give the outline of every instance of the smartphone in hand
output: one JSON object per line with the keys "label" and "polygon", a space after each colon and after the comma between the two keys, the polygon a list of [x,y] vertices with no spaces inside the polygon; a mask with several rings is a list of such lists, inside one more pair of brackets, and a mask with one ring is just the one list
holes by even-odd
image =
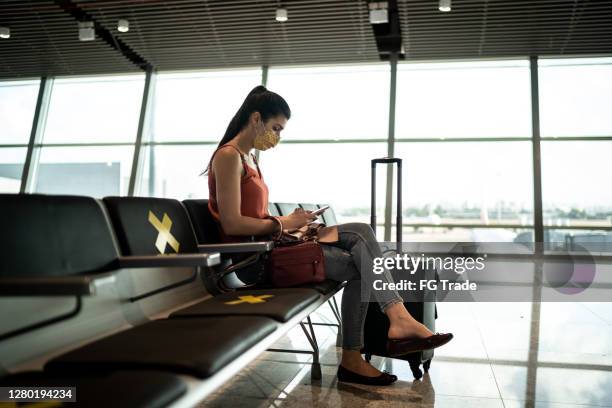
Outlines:
{"label": "smartphone in hand", "polygon": [[319,216],[320,215],[329,208],[329,205],[328,205],[316,210],[311,212],[312,216],[313,215]]}

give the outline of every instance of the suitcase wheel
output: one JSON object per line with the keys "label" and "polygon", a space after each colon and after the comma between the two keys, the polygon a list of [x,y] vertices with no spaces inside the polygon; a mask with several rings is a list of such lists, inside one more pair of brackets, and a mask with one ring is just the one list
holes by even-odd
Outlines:
{"label": "suitcase wheel", "polygon": [[427,360],[427,361],[423,363],[423,368],[425,373],[427,373],[428,372],[431,365],[431,361],[433,361],[431,359]]}
{"label": "suitcase wheel", "polygon": [[415,379],[416,380],[420,380],[418,379],[422,378],[423,374],[419,366],[420,366],[420,363],[414,362],[409,362],[410,368]]}

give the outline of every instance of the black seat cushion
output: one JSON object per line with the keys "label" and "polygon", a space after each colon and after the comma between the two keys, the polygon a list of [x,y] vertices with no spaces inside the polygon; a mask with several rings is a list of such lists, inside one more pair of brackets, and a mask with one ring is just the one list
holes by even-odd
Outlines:
{"label": "black seat cushion", "polygon": [[0,212],[4,221],[5,233],[0,236],[0,248],[2,248],[2,262],[0,262],[0,277],[48,276],[65,276],[91,272],[109,271],[115,268],[118,255],[109,223],[99,202],[90,197],[62,195],[28,194],[0,194]]}
{"label": "black seat cushion", "polygon": [[177,318],[222,315],[253,315],[266,316],[282,322],[286,322],[309,305],[319,299],[319,293],[311,289],[272,289],[268,290],[244,290],[237,292],[222,294],[173,313],[170,317]]}
{"label": "black seat cushion", "polygon": [[[307,288],[315,290],[321,294],[325,295],[330,293],[334,293],[344,287],[345,283],[336,281],[329,279],[327,279],[321,282],[310,283],[298,286],[297,288]],[[257,284],[256,289],[276,289],[269,283],[263,283]],[[253,287],[243,287],[241,288],[237,288],[237,291],[244,292],[255,289]]]}
{"label": "black seat cushion", "polygon": [[313,289],[324,295],[337,292],[345,286],[345,282],[340,282],[329,279],[323,280],[325,281],[315,283],[311,283],[300,286],[300,287]]}
{"label": "black seat cushion", "polygon": [[[123,255],[156,255],[162,253],[198,253],[197,240],[192,226],[184,206],[178,200],[163,198],[139,197],[106,197],[102,200],[107,208],[119,241]],[[170,237],[165,236],[169,231]]]}
{"label": "black seat cushion", "polygon": [[199,244],[212,244],[221,242],[220,239],[218,227],[216,222],[208,208],[208,199],[187,199],[182,201],[187,210],[195,231]]}
{"label": "black seat cushion", "polygon": [[167,406],[188,391],[186,385],[177,376],[167,373],[151,371],[124,371],[122,372],[101,372],[93,374],[65,375],[55,375],[45,372],[25,372],[11,375],[0,379],[0,386],[5,387],[76,387],[76,402],[66,402],[60,405],[54,403],[53,406],[99,408],[117,407],[122,408],[161,408]]}
{"label": "black seat cushion", "polygon": [[277,327],[277,323],[265,317],[245,316],[227,316],[195,319],[172,319],[153,321],[102,339],[57,357],[48,362],[44,369],[50,370],[90,372],[94,370],[145,369],[161,370],[190,375],[201,378],[209,377],[248,350]]}

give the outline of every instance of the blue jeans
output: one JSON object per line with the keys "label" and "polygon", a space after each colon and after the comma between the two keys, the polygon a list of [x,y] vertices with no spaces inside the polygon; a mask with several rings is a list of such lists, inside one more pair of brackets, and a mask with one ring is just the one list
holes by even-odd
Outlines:
{"label": "blue jeans", "polygon": [[339,241],[332,244],[322,244],[325,260],[326,278],[338,281],[348,281],[343,294],[341,308],[343,334],[343,349],[352,350],[360,350],[363,346],[363,330],[369,302],[372,294],[383,312],[390,306],[396,303],[403,303],[402,299],[396,290],[372,291],[373,280],[381,280],[387,283],[393,283],[393,278],[387,269],[380,276],[373,273],[373,258],[383,256],[373,231],[369,225],[364,223],[347,223],[338,225]]}

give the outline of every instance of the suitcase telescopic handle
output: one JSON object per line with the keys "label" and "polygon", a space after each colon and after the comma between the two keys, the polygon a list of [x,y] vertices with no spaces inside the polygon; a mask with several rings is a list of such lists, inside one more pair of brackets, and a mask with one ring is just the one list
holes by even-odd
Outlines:
{"label": "suitcase telescopic handle", "polygon": [[384,157],[384,158],[371,159],[371,223],[371,227],[376,235],[376,166],[379,164],[397,164],[398,168],[397,173],[397,198],[396,221],[396,240],[398,247],[401,245],[402,235],[402,222],[403,224],[402,215],[402,158],[396,158]]}
{"label": "suitcase telescopic handle", "polygon": [[393,163],[397,163],[401,168],[402,159],[400,158],[392,158],[386,157],[384,158],[372,159],[372,168],[376,167],[377,164],[382,163],[388,163],[386,164]]}

